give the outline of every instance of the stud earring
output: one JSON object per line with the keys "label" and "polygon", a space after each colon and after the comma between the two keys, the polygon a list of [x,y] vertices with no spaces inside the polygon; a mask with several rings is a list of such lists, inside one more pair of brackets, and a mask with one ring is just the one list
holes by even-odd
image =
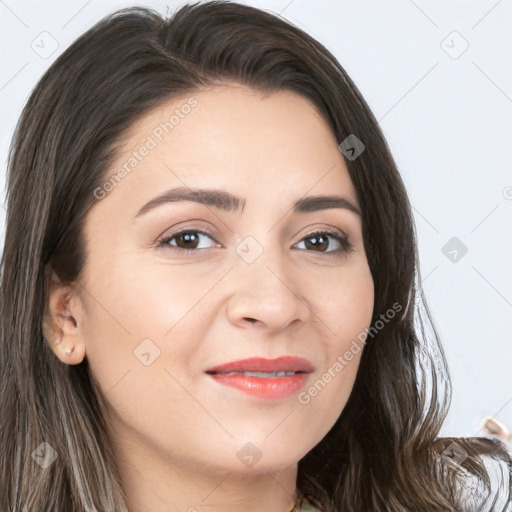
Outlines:
{"label": "stud earring", "polygon": [[65,353],[70,358],[74,351],[74,348],[68,348]]}

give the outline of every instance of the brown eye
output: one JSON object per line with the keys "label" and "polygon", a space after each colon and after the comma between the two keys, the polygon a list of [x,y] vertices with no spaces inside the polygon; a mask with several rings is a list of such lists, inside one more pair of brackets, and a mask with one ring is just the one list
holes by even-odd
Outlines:
{"label": "brown eye", "polygon": [[[346,237],[333,232],[323,231],[313,233],[304,238],[299,244],[305,241],[304,245],[307,250],[317,252],[336,255],[337,254],[348,252],[354,252],[353,246]],[[335,249],[326,250],[334,245]],[[334,242],[330,241],[334,239]]]}
{"label": "brown eye", "polygon": [[329,245],[329,241],[328,237],[323,234],[317,236],[312,236],[305,238],[306,241],[304,246],[308,249],[318,249],[322,252],[325,252]]}
{"label": "brown eye", "polygon": [[[202,247],[198,248],[202,238],[205,237],[213,241],[212,236],[208,233],[196,230],[185,230],[166,237],[158,242],[158,247],[188,251],[189,250],[196,250],[206,249],[210,247]],[[172,241],[176,241],[176,243],[171,243]]]}

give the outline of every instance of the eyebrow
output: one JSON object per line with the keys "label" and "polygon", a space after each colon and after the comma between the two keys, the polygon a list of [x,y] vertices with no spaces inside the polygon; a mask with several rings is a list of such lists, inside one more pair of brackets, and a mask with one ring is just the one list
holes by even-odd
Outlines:
{"label": "eyebrow", "polygon": [[[198,203],[217,208],[224,211],[242,213],[245,205],[245,199],[233,195],[225,191],[212,189],[178,187],[167,191],[151,200],[141,207],[133,219],[134,220],[151,211],[165,204],[176,202],[189,201]],[[348,199],[342,196],[336,195],[318,195],[298,199],[293,205],[293,212],[298,213],[305,213],[334,208],[346,209],[355,213],[361,215],[360,209]]]}

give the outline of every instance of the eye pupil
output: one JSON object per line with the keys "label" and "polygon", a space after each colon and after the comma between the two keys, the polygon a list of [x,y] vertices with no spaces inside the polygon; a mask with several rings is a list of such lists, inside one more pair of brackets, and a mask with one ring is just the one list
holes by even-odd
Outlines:
{"label": "eye pupil", "polygon": [[[197,242],[193,245],[192,249],[197,247],[198,237],[194,232],[184,232],[176,237],[177,241],[181,240],[185,241],[185,245],[187,245],[187,243],[193,242]],[[189,245],[184,248],[191,248],[190,245]],[[177,245],[179,246],[179,242]]]}
{"label": "eye pupil", "polygon": [[[318,236],[313,236],[306,238],[305,246],[309,249],[308,245],[314,248],[327,249],[328,245],[328,238],[322,235]],[[310,240],[312,243],[307,242]]]}

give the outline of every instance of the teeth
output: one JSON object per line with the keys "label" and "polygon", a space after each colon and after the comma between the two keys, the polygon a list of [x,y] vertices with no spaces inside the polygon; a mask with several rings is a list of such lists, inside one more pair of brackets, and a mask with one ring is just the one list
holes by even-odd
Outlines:
{"label": "teeth", "polygon": [[229,372],[225,374],[227,375],[242,374],[248,376],[254,377],[271,378],[289,376],[293,376],[298,372],[291,371],[269,372],[242,372],[236,371],[238,372]]}

